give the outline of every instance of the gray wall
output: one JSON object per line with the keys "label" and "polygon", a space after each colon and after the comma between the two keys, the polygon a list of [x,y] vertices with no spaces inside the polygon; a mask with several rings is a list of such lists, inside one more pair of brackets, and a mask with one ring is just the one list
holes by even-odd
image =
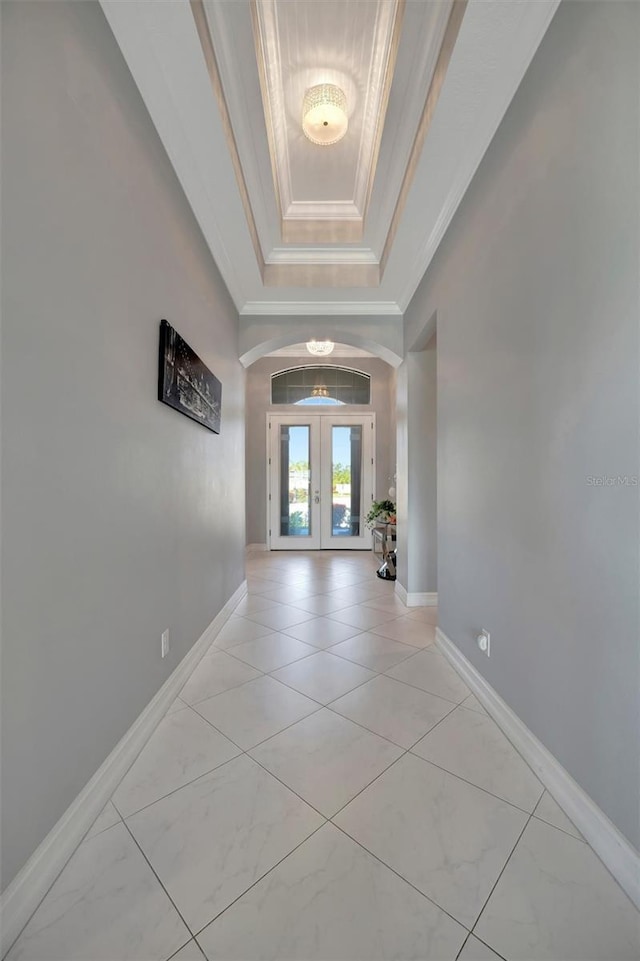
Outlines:
{"label": "gray wall", "polygon": [[[407,314],[407,341],[438,310],[438,574],[441,627],[633,844],[640,845],[638,746],[640,663],[638,487],[594,485],[588,478],[639,474],[638,358],[639,170],[638,120],[640,4],[563,2]],[[482,626],[492,632],[491,660],[479,653],[473,638]]]}
{"label": "gray wall", "polygon": [[398,410],[403,413],[398,418],[398,579],[408,593],[433,593],[438,591],[437,580],[437,361],[436,338],[431,336],[428,346],[408,353],[398,372]]}
{"label": "gray wall", "polygon": [[[309,356],[300,358],[290,357],[267,357],[255,362],[247,371],[246,392],[246,464],[247,544],[264,543],[266,538],[266,494],[267,488],[266,411],[281,412],[288,409],[280,406],[272,407],[270,403],[270,379],[273,372],[309,364]],[[351,412],[376,413],[376,499],[385,499],[395,471],[395,369],[377,358],[356,357],[314,360],[312,364],[345,366],[362,371],[371,375],[371,405],[348,407]]]}
{"label": "gray wall", "polygon": [[[99,6],[95,3],[2,3],[3,324],[2,629],[2,832],[3,882],[6,886],[243,579],[244,533],[244,373],[237,361],[237,316]],[[159,318],[172,321],[223,383],[223,431],[219,437],[156,401]],[[170,628],[171,653],[160,660],[160,633]]]}

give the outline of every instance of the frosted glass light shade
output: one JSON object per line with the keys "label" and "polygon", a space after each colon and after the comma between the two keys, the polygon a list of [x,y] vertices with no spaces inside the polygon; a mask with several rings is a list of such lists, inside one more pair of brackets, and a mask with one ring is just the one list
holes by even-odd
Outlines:
{"label": "frosted glass light shade", "polygon": [[343,91],[336,85],[324,83],[309,87],[304,96],[302,116],[302,124],[303,132],[310,141],[318,145],[326,146],[334,144],[343,138],[348,128],[348,119],[346,111],[346,97]]}

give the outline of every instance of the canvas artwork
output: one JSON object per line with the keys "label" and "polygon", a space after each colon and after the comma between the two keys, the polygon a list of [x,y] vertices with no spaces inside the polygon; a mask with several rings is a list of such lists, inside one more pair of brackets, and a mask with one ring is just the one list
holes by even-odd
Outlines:
{"label": "canvas artwork", "polygon": [[171,325],[163,319],[160,327],[159,371],[158,399],[196,421],[215,433],[220,433],[221,411],[221,383]]}

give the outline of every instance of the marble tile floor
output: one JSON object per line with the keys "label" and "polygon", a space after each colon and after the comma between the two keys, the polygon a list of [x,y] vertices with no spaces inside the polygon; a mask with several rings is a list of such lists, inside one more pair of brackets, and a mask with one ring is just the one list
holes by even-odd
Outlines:
{"label": "marble tile floor", "polygon": [[639,913],[554,801],[435,646],[436,608],[405,609],[394,594],[394,585],[375,578],[376,561],[369,552],[253,553],[247,559],[248,591],[6,957],[8,961],[308,961],[497,961],[636,961],[640,955]]}

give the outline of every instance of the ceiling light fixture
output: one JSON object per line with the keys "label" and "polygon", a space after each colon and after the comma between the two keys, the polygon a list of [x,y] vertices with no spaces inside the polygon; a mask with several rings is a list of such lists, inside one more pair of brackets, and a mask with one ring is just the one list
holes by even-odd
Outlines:
{"label": "ceiling light fixture", "polygon": [[313,340],[306,343],[307,351],[311,354],[318,356],[327,356],[332,353],[334,347],[334,343],[328,340],[324,341],[319,341]]}
{"label": "ceiling light fixture", "polygon": [[325,146],[334,144],[341,140],[347,132],[348,124],[348,119],[346,111],[346,96],[342,89],[334,84],[324,83],[309,87],[304,96],[302,116],[302,126],[305,136],[315,144]]}

